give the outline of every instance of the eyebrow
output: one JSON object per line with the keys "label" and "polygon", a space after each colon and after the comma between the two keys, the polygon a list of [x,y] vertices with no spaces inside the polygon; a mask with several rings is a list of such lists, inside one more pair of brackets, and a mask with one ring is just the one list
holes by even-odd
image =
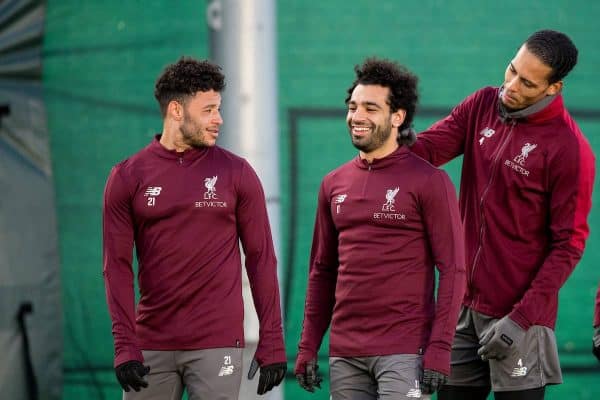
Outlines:
{"label": "eyebrow", "polygon": [[[382,108],[378,103],[370,101],[365,101],[360,103],[361,105],[366,106],[366,107],[371,106],[375,107],[379,109],[383,109]],[[359,104],[355,101],[350,99],[349,104],[355,105]]]}
{"label": "eyebrow", "polygon": [[[520,80],[533,86],[536,87],[538,86],[538,84],[525,78],[521,77],[520,76]],[[518,72],[511,60],[510,65],[512,70],[518,73]]]}

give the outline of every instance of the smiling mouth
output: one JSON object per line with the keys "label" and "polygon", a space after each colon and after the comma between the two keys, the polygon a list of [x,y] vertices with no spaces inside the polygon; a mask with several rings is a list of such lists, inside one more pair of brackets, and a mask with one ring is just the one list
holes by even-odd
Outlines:
{"label": "smiling mouth", "polygon": [[371,128],[366,126],[352,126],[352,134],[358,136],[363,136],[370,132]]}

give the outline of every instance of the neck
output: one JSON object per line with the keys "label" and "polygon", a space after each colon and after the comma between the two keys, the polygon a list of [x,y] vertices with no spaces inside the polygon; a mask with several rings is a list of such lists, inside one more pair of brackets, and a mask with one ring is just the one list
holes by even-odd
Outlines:
{"label": "neck", "polygon": [[499,93],[499,107],[500,115],[503,120],[524,118],[536,113],[547,107],[560,93],[555,94],[546,96],[535,103],[525,108],[516,110],[511,109],[507,107],[502,103],[501,96],[504,89],[502,87]]}
{"label": "neck", "polygon": [[177,152],[182,152],[192,147],[185,143],[182,136],[181,132],[178,127],[171,123],[165,121],[163,125],[163,129],[162,134],[160,140],[160,144],[164,147],[169,150],[174,150]]}
{"label": "neck", "polygon": [[381,159],[387,156],[397,150],[399,146],[395,138],[392,142],[387,142],[382,146],[370,152],[366,152],[360,151],[359,154],[360,158],[366,160],[370,165],[374,159]]}

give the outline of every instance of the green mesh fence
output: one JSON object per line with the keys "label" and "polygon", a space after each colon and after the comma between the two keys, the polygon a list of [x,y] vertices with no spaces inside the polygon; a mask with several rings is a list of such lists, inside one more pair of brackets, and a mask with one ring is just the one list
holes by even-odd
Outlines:
{"label": "green mesh fence", "polygon": [[[515,0],[501,2],[441,1],[401,2],[394,0],[323,1],[283,0],[277,3],[279,109],[281,130],[282,258],[285,274],[281,279],[289,290],[286,296],[286,337],[289,365],[292,369],[302,320],[308,260],[318,185],[324,174],[356,154],[347,139],[343,98],[353,76],[353,66],[372,54],[402,62],[420,76],[422,115],[415,120],[416,129],[424,129],[465,96],[481,86],[500,84],[506,65],[522,41],[532,31],[548,27],[568,32],[580,49],[580,63],[566,82],[565,97],[569,109],[587,112],[577,120],[595,149],[600,149],[600,109],[595,103],[600,62],[599,31],[600,4],[580,0],[567,3],[556,0],[522,2]],[[43,73],[57,197],[65,320],[65,378],[64,399],[85,398],[93,399],[118,398],[120,392],[112,371],[112,342],[101,273],[101,200],[105,179],[112,165],[143,147],[162,126],[152,94],[154,80],[164,65],[183,55],[208,57],[208,41],[205,15],[206,1],[59,1],[48,1]],[[592,399],[600,397],[597,362],[589,354],[593,300],[600,274],[594,266],[600,258],[596,229],[600,217],[596,200],[591,218],[592,233],[584,259],[562,290],[557,333],[566,384],[548,389],[547,399]],[[286,399],[306,398],[289,374],[285,387]],[[445,167],[458,184],[460,162]],[[327,384],[311,399],[328,399]],[[326,341],[321,350],[322,368],[326,374]]]}

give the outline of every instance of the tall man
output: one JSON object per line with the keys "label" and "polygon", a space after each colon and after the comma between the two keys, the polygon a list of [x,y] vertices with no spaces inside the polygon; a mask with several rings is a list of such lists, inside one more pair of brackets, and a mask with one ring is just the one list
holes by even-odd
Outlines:
{"label": "tall man", "polygon": [[[286,370],[275,256],[262,187],[256,174],[245,160],[215,145],[222,122],[220,108],[224,79],[219,67],[206,61],[182,58],[176,63],[168,66],[157,80],[155,93],[163,118],[163,130],[141,151],[112,168],[105,189],[103,215],[104,255],[104,276],[108,306],[113,323],[116,376],[125,392],[124,399],[180,399],[185,386],[190,399],[237,399],[241,380],[243,337],[243,306],[241,288],[241,257],[238,243],[243,244],[245,263],[260,324],[260,337],[253,365],[260,365],[259,395],[265,393],[281,382]],[[133,287],[132,252],[135,243],[139,268],[138,278],[140,297],[136,312]]]}
{"label": "tall man", "polygon": [[578,51],[566,34],[550,30],[533,32],[507,65],[503,86],[486,87],[470,95],[445,118],[418,135],[412,151],[438,166],[462,154],[463,161],[459,203],[465,228],[466,255],[468,284],[453,344],[452,373],[447,386],[440,393],[440,400],[486,399],[491,387],[499,399],[543,399],[546,385],[562,383],[554,331],[559,291],[581,257],[588,234],[587,217],[591,207],[591,196],[594,177],[594,157],[587,141],[564,106],[562,94],[563,80],[576,64]]}
{"label": "tall man", "polygon": [[[449,374],[451,342],[465,285],[463,235],[455,189],[445,173],[411,153],[406,145],[415,139],[408,129],[414,116],[417,100],[417,78],[403,67],[386,60],[369,59],[355,69],[357,78],[347,92],[347,122],[352,143],[360,151],[357,157],[331,172],[323,180],[319,194],[310,265],[304,321],[295,370],[300,385],[311,392],[318,385],[317,354],[326,330],[330,324],[330,378],[332,399],[398,399],[421,398],[421,393],[433,393]],[[434,295],[435,280],[434,265],[439,270],[439,284],[436,301]],[[399,131],[403,136],[402,145],[395,142]]]}

